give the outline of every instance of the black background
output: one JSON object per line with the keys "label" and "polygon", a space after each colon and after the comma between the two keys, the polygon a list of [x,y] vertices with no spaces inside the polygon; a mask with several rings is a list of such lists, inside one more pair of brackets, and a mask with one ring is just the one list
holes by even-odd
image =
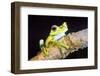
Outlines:
{"label": "black background", "polygon": [[[44,39],[44,41],[47,37],[50,31],[52,25],[58,25],[58,26],[62,24],[63,22],[67,22],[68,26],[68,32],[66,33],[76,32],[80,30],[88,28],[87,25],[88,27],[87,23],[88,25],[88,18],[86,17],[71,17],[65,16],[67,17],[63,16],[46,16],[40,15],[42,16],[38,15],[28,15],[28,59],[30,59],[36,55],[40,50],[39,45],[39,41],[40,39]],[[78,51],[71,54],[67,57],[65,58],[67,59],[82,58],[86,58],[88,57],[88,53],[87,48],[83,49],[84,50],[79,49],[82,51]]]}

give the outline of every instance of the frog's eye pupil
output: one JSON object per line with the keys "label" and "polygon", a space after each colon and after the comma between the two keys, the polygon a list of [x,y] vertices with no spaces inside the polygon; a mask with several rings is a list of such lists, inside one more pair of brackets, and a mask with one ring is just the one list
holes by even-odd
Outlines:
{"label": "frog's eye pupil", "polygon": [[56,29],[56,27],[52,27],[52,30],[55,31]]}

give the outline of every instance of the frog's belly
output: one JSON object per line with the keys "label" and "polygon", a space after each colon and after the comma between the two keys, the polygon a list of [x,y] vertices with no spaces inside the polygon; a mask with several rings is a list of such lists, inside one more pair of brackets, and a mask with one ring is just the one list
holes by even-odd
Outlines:
{"label": "frog's belly", "polygon": [[58,40],[64,36],[65,36],[65,33],[60,33],[62,34],[57,34],[59,35],[54,36],[54,40]]}

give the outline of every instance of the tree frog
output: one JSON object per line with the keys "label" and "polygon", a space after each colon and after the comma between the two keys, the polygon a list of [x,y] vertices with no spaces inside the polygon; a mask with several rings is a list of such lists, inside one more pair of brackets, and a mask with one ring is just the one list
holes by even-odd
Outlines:
{"label": "tree frog", "polygon": [[42,39],[40,39],[39,43],[40,47],[43,52],[45,56],[48,56],[48,50],[49,46],[54,44],[59,47],[62,48],[62,47],[66,49],[70,48],[69,47],[69,46],[64,44],[60,42],[59,43],[59,39],[66,35],[65,32],[69,31],[68,30],[67,24],[68,23],[64,22],[59,26],[55,25],[52,26],[48,37],[47,37],[45,41]]}

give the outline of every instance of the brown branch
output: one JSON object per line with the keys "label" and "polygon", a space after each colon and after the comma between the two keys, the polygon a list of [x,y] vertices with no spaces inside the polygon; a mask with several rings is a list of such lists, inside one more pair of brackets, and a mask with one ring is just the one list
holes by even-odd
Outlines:
{"label": "brown branch", "polygon": [[85,29],[84,30],[76,32],[70,33],[66,36],[65,36],[58,41],[60,41],[64,43],[66,45],[70,46],[70,48],[68,49],[63,48],[61,49],[56,46],[49,47],[48,51],[49,55],[47,56],[44,55],[43,51],[39,52],[36,56],[31,59],[32,60],[51,60],[58,59],[62,59],[69,55],[71,53],[75,51],[78,51],[78,49],[82,49],[88,46],[88,31],[89,30]]}

